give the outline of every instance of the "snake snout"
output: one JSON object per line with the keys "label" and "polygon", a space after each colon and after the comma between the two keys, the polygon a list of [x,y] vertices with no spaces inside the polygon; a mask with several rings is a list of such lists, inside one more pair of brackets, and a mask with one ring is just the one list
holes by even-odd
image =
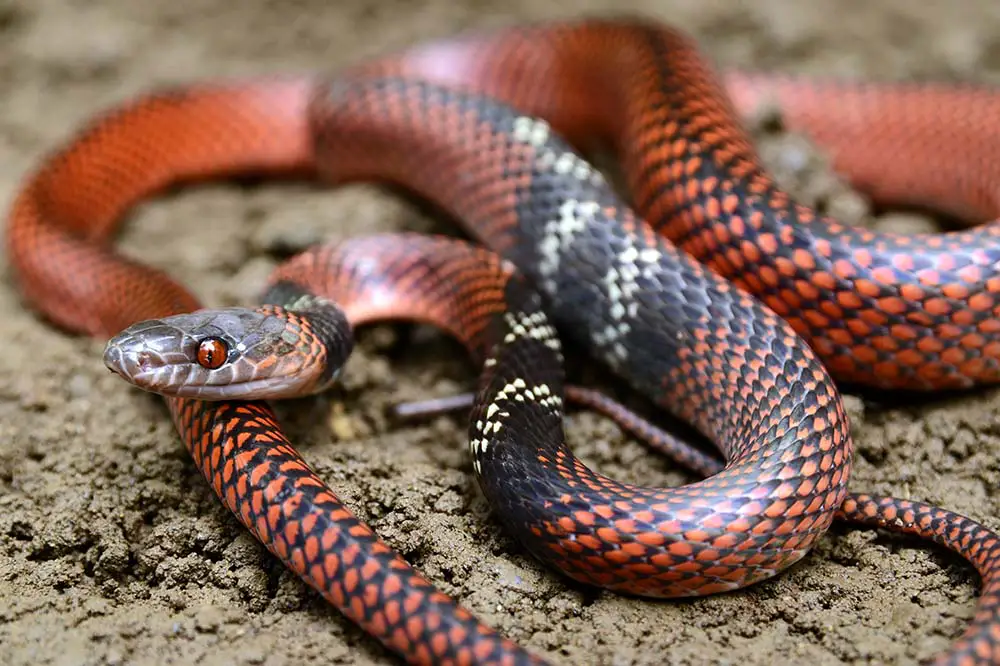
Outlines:
{"label": "snake snout", "polygon": [[156,356],[146,349],[124,349],[119,346],[109,344],[104,353],[104,363],[111,371],[121,376],[128,381],[133,382],[138,378],[154,370],[160,365],[156,361]]}
{"label": "snake snout", "polygon": [[177,360],[170,350],[177,345],[176,336],[162,335],[159,328],[136,330],[132,327],[114,337],[107,343],[103,356],[105,366],[126,381],[147,390],[154,390],[170,378],[169,366]]}

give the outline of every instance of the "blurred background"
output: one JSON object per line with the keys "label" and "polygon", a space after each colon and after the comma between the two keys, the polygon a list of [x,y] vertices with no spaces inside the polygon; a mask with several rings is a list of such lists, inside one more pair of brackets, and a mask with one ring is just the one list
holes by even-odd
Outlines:
{"label": "blurred background", "polygon": [[[184,451],[159,402],[129,389],[100,366],[100,343],[58,333],[26,312],[6,280],[0,288],[0,338],[8,341],[0,359],[0,662],[7,664],[387,664],[398,663],[275,562],[221,506]],[[470,387],[474,371],[448,341],[433,337],[402,342],[397,328],[383,327],[367,332],[340,391],[281,410],[290,432],[312,464],[379,533],[437,583],[510,637],[565,664],[912,663],[943,649],[971,617],[977,579],[959,560],[913,542],[837,528],[802,565],[745,593],[679,603],[642,602],[569,585],[539,566],[502,532],[479,495],[466,454],[463,415],[400,427],[385,422],[386,405]],[[691,32],[718,66],[873,79],[1000,80],[1000,4],[989,0],[811,0],[616,0],[370,0],[0,0],[0,201],[6,210],[18,185],[35,164],[93,115],[154,86],[220,77],[285,72],[335,71],[360,59],[457,32],[535,20],[629,13],[666,21]],[[248,302],[279,258],[316,240],[394,229],[453,233],[454,226],[372,184],[357,184],[331,191],[302,184],[210,184],[139,206],[122,236],[125,251],[181,276],[208,304]],[[963,512],[999,528],[1000,399],[991,392],[916,405],[880,404],[848,396],[860,452],[852,488],[920,498]],[[875,216],[806,139],[754,126],[765,160],[803,202],[822,203],[848,221],[904,230],[935,228],[935,219],[910,213]],[[586,462],[623,481],[671,485],[693,480],[593,415],[576,415],[569,420],[570,441]]]}

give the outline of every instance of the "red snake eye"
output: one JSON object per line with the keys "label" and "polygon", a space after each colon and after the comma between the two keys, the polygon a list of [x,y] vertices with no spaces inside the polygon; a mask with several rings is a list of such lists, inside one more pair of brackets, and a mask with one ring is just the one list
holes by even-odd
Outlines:
{"label": "red snake eye", "polygon": [[228,350],[228,345],[223,341],[217,338],[207,338],[199,343],[197,354],[197,362],[203,367],[209,369],[216,369],[223,365],[227,358]]}

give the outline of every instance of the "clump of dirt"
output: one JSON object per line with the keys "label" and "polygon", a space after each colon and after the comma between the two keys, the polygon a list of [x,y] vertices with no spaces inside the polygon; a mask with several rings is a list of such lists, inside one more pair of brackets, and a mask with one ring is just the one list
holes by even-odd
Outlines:
{"label": "clump of dirt", "polygon": [[[158,399],[128,388],[100,364],[101,342],[67,336],[27,313],[9,282],[0,291],[0,325],[7,352],[0,356],[0,656],[5,664],[304,663],[387,664],[396,660],[278,564],[220,504],[185,452]],[[932,547],[878,533],[836,527],[805,561],[780,577],[746,591],[689,602],[653,603],[570,585],[528,556],[490,514],[470,471],[463,415],[403,427],[385,418],[386,407],[402,401],[457,392],[472,387],[474,372],[453,340],[421,330],[383,325],[365,332],[342,387],[325,396],[280,405],[279,414],[304,455],[363,519],[433,581],[503,633],[557,662],[579,664],[911,663],[945,648],[972,616],[977,580],[965,563]],[[373,54],[473,27],[624,9],[609,0],[460,4],[437,0],[406,3],[179,0],[167,2],[0,0],[0,198],[7,202],[33,165],[91,115],[138,92],[170,82],[281,71],[334,70]],[[710,2],[634,2],[626,8],[670,21],[693,33],[720,64],[871,78],[932,77],[988,80],[997,74],[1000,19],[991,3],[887,2]],[[122,240],[129,253],[182,277],[208,304],[248,303],[281,255],[316,241],[386,230],[449,231],[453,228],[373,184],[327,190],[300,184],[210,184],[142,205],[133,215]],[[934,502],[1000,528],[1000,396],[993,390],[920,401],[847,396],[859,450],[853,488]],[[875,216],[804,138],[785,133],[762,119],[754,125],[764,158],[796,196],[854,223],[901,230],[936,228],[932,218],[899,212]],[[567,423],[569,440],[586,463],[623,481],[670,486],[694,480],[593,414],[573,413]]]}

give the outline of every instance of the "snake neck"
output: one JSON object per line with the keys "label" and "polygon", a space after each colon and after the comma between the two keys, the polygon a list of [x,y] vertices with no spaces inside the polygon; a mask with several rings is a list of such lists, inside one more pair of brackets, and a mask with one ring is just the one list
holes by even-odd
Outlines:
{"label": "snake neck", "polygon": [[341,370],[353,350],[354,340],[352,328],[343,310],[334,301],[315,294],[298,284],[288,281],[279,281],[270,285],[261,297],[262,309],[284,315],[287,323],[286,329],[282,336],[289,344],[298,345],[307,353],[313,354],[322,365],[312,392],[320,392],[330,387],[338,377]]}

